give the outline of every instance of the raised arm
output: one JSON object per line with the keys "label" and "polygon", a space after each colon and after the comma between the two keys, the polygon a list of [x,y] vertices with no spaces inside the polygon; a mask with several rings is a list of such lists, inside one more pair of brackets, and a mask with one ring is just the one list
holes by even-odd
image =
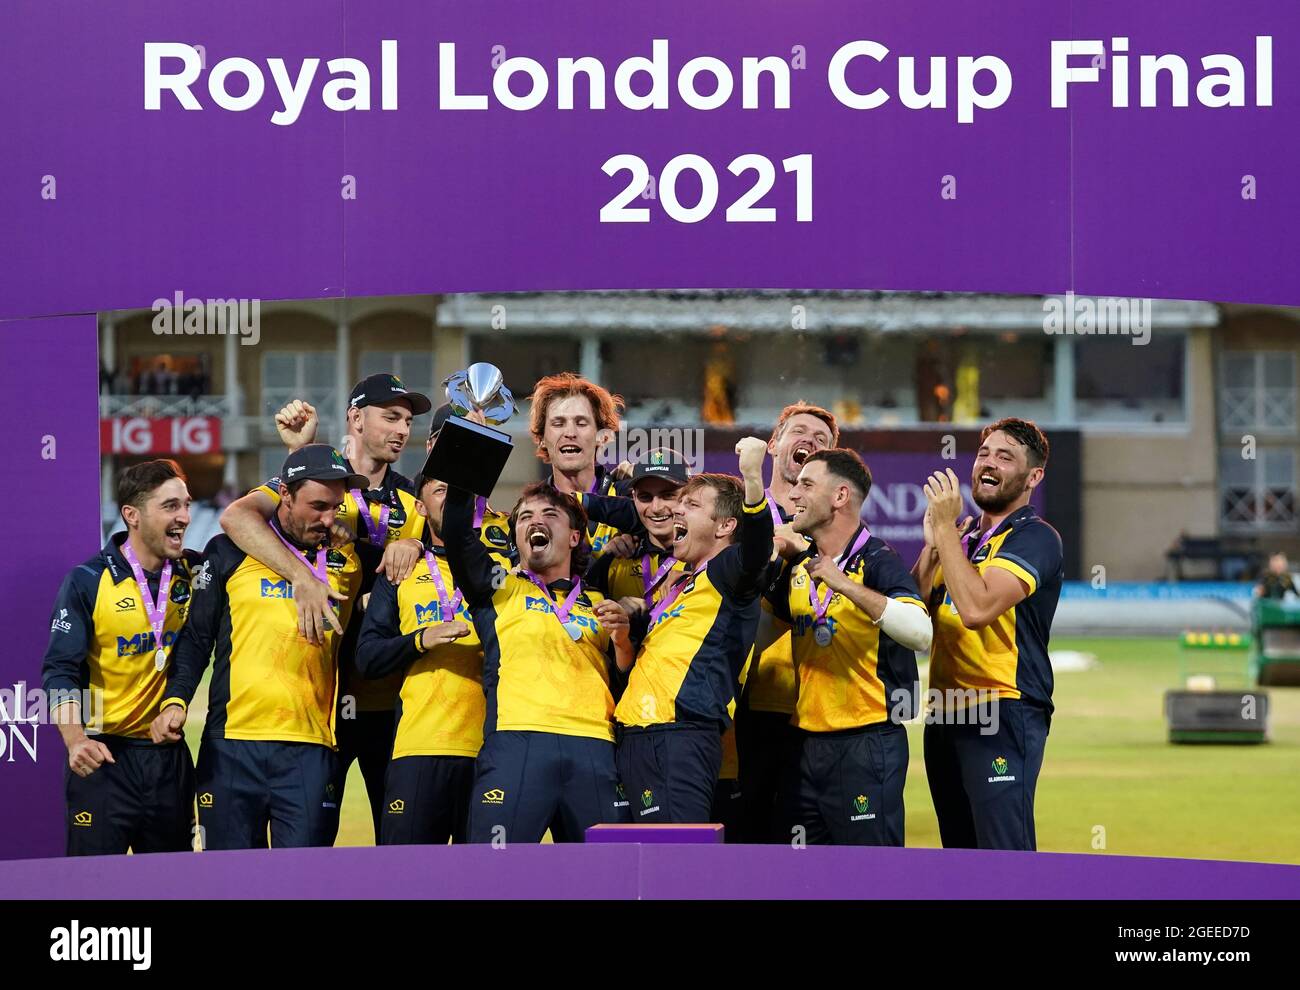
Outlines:
{"label": "raised arm", "polygon": [[759,588],[773,554],[774,521],[765,495],[762,474],[763,461],[766,455],[766,444],[758,438],[745,437],[736,446],[745,493],[739,540],[742,582],[748,591]]}
{"label": "raised arm", "polygon": [[473,528],[474,496],[467,490],[449,485],[443,511],[443,536],[448,560],[456,585],[462,590],[466,604],[471,608],[486,604],[491,601],[502,573],[501,565],[495,561]]}

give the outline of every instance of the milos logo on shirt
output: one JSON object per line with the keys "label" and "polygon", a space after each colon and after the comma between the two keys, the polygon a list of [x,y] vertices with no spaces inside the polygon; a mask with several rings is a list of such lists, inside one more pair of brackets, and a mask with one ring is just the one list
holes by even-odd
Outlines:
{"label": "milos logo on shirt", "polygon": [[275,580],[263,578],[260,581],[260,597],[265,598],[291,599],[294,597],[292,584],[285,579]]}
{"label": "milos logo on shirt", "polygon": [[54,961],[82,962],[87,961],[130,962],[134,971],[150,970],[152,931],[150,927],[82,927],[79,921],[73,919],[67,927],[57,927],[51,930],[50,958]]}

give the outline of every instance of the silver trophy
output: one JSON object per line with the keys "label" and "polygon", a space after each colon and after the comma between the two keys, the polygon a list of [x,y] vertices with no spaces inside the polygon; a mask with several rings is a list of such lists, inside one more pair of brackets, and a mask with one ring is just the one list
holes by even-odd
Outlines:
{"label": "silver trophy", "polygon": [[[500,370],[491,364],[479,362],[450,376],[443,382],[452,413],[439,431],[423,471],[425,477],[437,479],[487,498],[491,494],[511,453],[513,443],[509,434],[493,427],[506,423],[516,410],[513,395],[505,385]],[[491,425],[483,425],[464,418],[477,412]]]}
{"label": "silver trophy", "polygon": [[465,417],[476,411],[481,412],[489,424],[500,425],[508,421],[515,412],[515,405],[512,393],[505,385],[501,371],[493,365],[480,361],[448,377],[443,383],[453,414],[458,417]]}

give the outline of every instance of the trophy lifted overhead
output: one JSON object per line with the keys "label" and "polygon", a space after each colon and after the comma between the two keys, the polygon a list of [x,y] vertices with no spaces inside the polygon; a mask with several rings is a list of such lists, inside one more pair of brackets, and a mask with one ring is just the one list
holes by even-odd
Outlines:
{"label": "trophy lifted overhead", "polygon": [[[446,396],[454,414],[444,424],[425,463],[423,474],[486,498],[491,494],[511,453],[513,443],[509,434],[494,428],[508,421],[515,411],[514,397],[505,385],[500,370],[493,365],[480,362],[450,376],[444,382]],[[480,412],[489,425],[481,425],[464,418],[474,412]]]}

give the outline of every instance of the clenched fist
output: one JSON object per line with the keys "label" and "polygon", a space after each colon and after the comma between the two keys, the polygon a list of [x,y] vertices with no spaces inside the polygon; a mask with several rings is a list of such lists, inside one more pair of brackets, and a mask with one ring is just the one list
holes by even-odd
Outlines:
{"label": "clenched fist", "polygon": [[287,404],[274,416],[276,428],[283,443],[292,451],[315,441],[319,420],[317,413],[313,406],[301,400],[294,399]]}

